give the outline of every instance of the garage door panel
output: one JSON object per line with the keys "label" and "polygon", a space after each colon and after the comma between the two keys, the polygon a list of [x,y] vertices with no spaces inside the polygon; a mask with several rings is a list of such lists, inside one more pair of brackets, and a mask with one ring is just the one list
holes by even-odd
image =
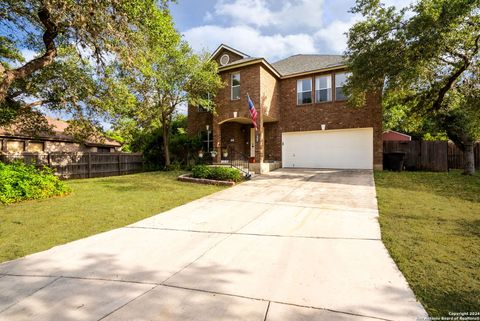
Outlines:
{"label": "garage door panel", "polygon": [[364,129],[340,130],[323,131],[301,132],[283,133],[282,138],[282,160],[285,167],[318,168],[361,169],[373,169],[373,128],[366,128]]}

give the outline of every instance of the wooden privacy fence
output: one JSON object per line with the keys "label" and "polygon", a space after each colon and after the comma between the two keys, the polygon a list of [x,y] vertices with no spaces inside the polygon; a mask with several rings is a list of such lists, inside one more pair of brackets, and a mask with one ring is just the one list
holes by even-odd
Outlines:
{"label": "wooden privacy fence", "polygon": [[32,164],[39,167],[44,165],[52,168],[59,177],[66,179],[100,177],[122,175],[143,172],[143,158],[141,153],[102,153],[80,152],[76,153],[68,152],[56,152],[54,153],[24,153],[16,155],[0,155],[0,160],[7,163],[20,160],[27,164]]}
{"label": "wooden privacy fence", "polygon": [[[464,165],[464,159],[463,152],[456,146],[452,143],[445,141],[384,141],[383,145],[384,149],[384,153],[400,152],[405,153],[404,165],[406,170],[444,171],[448,171],[450,169],[462,169]],[[477,169],[480,167],[480,145],[478,142],[475,146],[475,165]]]}
{"label": "wooden privacy fence", "polygon": [[[465,161],[464,155],[462,151],[456,146],[452,143],[449,143],[448,146],[449,151],[448,152],[448,160],[449,168],[456,169],[463,169]],[[474,147],[474,151],[475,167],[478,170],[480,170],[480,143],[476,143]]]}

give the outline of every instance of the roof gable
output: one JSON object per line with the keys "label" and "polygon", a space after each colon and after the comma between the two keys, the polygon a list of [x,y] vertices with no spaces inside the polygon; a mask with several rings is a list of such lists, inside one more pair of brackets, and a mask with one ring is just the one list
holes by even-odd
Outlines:
{"label": "roof gable", "polygon": [[236,55],[237,56],[239,56],[239,59],[249,58],[250,56],[242,52],[224,44],[221,44],[213,53],[209,59],[216,60],[219,58],[220,58],[220,54],[225,53],[223,52],[227,51]]}

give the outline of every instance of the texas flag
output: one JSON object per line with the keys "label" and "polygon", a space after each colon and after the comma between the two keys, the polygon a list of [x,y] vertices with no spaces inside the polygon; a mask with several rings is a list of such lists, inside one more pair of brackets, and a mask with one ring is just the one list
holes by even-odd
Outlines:
{"label": "texas flag", "polygon": [[248,106],[252,120],[253,123],[256,130],[257,130],[257,112],[254,105],[253,101],[251,99],[247,93],[247,96]]}

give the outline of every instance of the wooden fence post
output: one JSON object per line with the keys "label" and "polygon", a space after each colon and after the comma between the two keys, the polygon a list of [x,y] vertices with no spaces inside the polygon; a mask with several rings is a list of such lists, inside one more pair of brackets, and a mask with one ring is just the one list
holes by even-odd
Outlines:
{"label": "wooden fence post", "polygon": [[119,154],[117,155],[118,167],[118,175],[121,175],[122,174],[121,169],[121,155]]}
{"label": "wooden fence post", "polygon": [[88,152],[88,156],[87,160],[88,164],[88,178],[91,178],[91,152]]}

